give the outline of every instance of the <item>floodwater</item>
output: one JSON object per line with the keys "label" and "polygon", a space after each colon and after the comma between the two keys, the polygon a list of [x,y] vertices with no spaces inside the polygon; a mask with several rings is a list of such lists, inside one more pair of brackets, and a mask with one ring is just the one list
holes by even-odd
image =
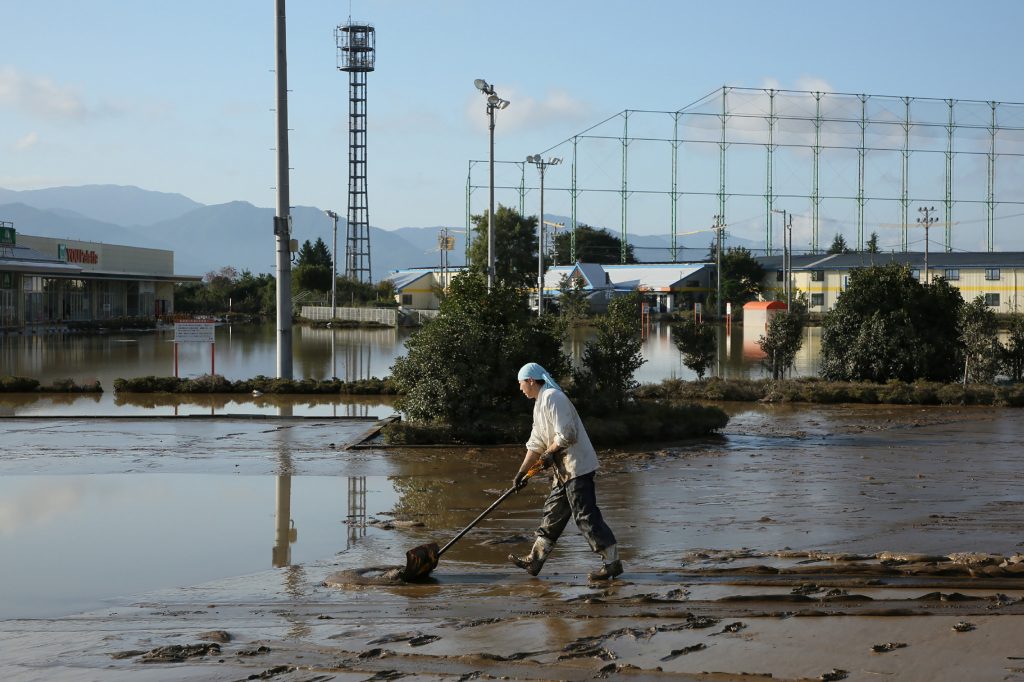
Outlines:
{"label": "floodwater", "polygon": [[[293,414],[312,416],[368,416],[376,407],[389,405],[388,400],[341,401],[312,397],[304,401],[278,401],[270,397],[235,396],[231,399],[191,397],[188,401],[171,401],[150,395],[114,396],[114,379],[147,376],[172,376],[176,371],[172,330],[149,332],[122,332],[100,335],[74,334],[0,338],[0,375],[32,377],[45,384],[68,377],[80,382],[99,380],[105,392],[99,395],[67,396],[16,396],[0,394],[0,416],[27,415],[101,415],[116,414],[163,415],[255,413],[271,415],[293,408]],[[293,338],[293,375],[298,378],[326,379],[335,376],[347,381],[387,376],[396,358],[404,354],[409,329],[331,329],[295,326]],[[217,327],[214,348],[201,344],[178,345],[178,375],[188,378],[215,372],[231,380],[276,375],[276,332],[273,325],[222,325]],[[650,328],[642,346],[645,362],[635,374],[639,382],[658,382],[666,378],[694,379],[696,374],[684,366],[672,339],[670,325],[657,323]],[[709,373],[733,377],[756,378],[764,375],[754,331],[738,326],[719,329],[722,368],[712,367]],[[793,376],[815,375],[819,369],[820,328],[810,327],[793,369]],[[564,348],[578,363],[586,342],[594,337],[593,329],[576,329]]]}

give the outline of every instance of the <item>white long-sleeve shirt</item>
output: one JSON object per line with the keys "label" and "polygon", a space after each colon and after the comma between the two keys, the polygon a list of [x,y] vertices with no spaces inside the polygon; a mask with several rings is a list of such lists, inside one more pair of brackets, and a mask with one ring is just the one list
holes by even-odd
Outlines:
{"label": "white long-sleeve shirt", "polygon": [[537,396],[534,407],[532,432],[526,445],[527,449],[534,452],[543,453],[553,444],[564,449],[564,453],[556,459],[560,459],[564,475],[555,468],[556,476],[561,483],[597,470],[599,466],[597,456],[576,409],[566,395],[560,390],[544,387]]}

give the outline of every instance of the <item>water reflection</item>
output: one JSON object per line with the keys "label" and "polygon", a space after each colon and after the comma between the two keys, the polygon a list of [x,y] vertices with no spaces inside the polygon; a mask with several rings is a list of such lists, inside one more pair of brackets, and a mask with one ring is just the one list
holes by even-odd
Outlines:
{"label": "water reflection", "polygon": [[[10,396],[0,396],[0,414],[60,414],[173,413],[174,404],[195,406],[178,413],[206,412],[220,415],[229,408],[273,414],[283,398],[268,396],[252,402],[244,396],[162,396],[153,394],[113,395],[114,379],[174,374],[172,332],[118,332],[107,335],[57,335],[26,337],[0,337],[0,375],[30,376],[45,384],[67,377],[79,382],[99,380],[106,392],[98,395],[32,397],[35,403],[12,403]],[[387,376],[396,358],[405,353],[405,342],[411,331],[405,328],[334,329],[297,326],[293,344],[295,376],[301,378],[355,380]],[[276,375],[276,333],[272,325],[222,325],[216,329],[216,371],[231,380],[246,379],[259,375]],[[666,378],[693,379],[697,375],[683,365],[673,340],[670,323],[655,321],[641,347],[646,361],[635,374],[639,382],[658,382]],[[719,326],[719,359],[711,371],[721,376],[758,379],[767,375],[757,355],[756,334],[738,324],[729,329]],[[306,396],[288,399],[318,414],[341,416],[370,416],[379,413],[374,407],[391,399],[342,399],[331,405],[332,398]],[[820,366],[820,327],[808,327],[804,345],[797,355],[792,376],[816,375]],[[182,344],[179,348],[180,376],[193,377],[209,371],[211,350],[207,344]],[[581,362],[586,343],[596,338],[594,327],[572,329],[563,347],[576,364]]]}
{"label": "water reflection", "polygon": [[365,476],[350,477],[348,479],[348,512],[346,520],[348,528],[346,549],[350,549],[357,541],[366,536],[367,518],[366,493],[367,489]]}

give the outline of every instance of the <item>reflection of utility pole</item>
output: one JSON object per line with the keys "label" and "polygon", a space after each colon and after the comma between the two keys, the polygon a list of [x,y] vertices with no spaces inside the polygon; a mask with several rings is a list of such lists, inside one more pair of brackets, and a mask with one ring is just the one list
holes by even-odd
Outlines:
{"label": "reflection of utility pole", "polygon": [[[292,466],[289,443],[281,442],[278,449],[279,459],[279,471],[276,481],[275,543],[272,553],[272,565],[276,568],[291,565],[291,544],[297,540],[297,533],[290,515],[291,511],[291,484]],[[291,416],[291,405],[280,406],[280,417]],[[287,438],[288,429],[279,432],[283,438]]]}
{"label": "reflection of utility pole", "polygon": [[722,239],[725,226],[723,222],[724,215],[713,215],[714,223],[712,228],[716,234],[716,274],[717,278],[716,293],[716,320],[721,320],[721,299],[722,293],[721,284],[722,252]]}
{"label": "reflection of utility pole", "polygon": [[925,283],[930,284],[930,275],[928,267],[929,245],[929,227],[939,220],[937,217],[930,214],[935,211],[934,205],[931,207],[919,207],[917,211],[923,215],[917,219],[917,223],[924,227],[925,241],[924,261],[925,277]]}
{"label": "reflection of utility pole", "polygon": [[272,565],[276,568],[291,565],[291,544],[297,540],[297,531],[290,517],[291,483],[291,475],[278,475],[277,479],[276,512],[276,522],[275,543],[272,555]]}
{"label": "reflection of utility pole", "polygon": [[366,476],[348,477],[348,531],[347,548],[351,548],[359,539],[365,536],[366,530]]}

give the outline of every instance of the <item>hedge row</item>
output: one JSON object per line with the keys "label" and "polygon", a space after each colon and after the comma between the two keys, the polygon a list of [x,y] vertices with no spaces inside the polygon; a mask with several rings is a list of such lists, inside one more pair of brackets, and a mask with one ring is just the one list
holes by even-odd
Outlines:
{"label": "hedge row", "polygon": [[127,379],[116,379],[113,386],[116,392],[150,393],[157,392],[180,393],[251,393],[255,391],[271,394],[335,394],[358,395],[393,395],[396,391],[389,380],[373,378],[348,382],[336,379],[326,380],[303,379],[293,380],[267,377],[262,375],[246,380],[231,381],[219,375],[204,375],[196,378],[183,378],[150,376]]}
{"label": "hedge row", "polygon": [[38,380],[24,377],[6,376],[0,376],[0,393],[102,393],[103,389],[98,381],[78,385],[73,379],[62,379],[54,380],[50,385],[42,386]]}
{"label": "hedge row", "polygon": [[[662,442],[706,435],[725,428],[729,417],[718,407],[644,400],[633,404],[614,414],[591,417],[582,416],[592,443],[597,447],[608,447],[646,442]],[[452,444],[452,445],[525,443],[529,436],[531,423],[529,415],[510,417],[505,413],[483,421],[464,424],[426,423],[396,421],[384,428],[382,432],[385,443],[393,445]]]}
{"label": "hedge row", "polygon": [[927,405],[979,405],[1024,407],[1024,384],[995,385],[947,383],[920,381],[909,383],[894,381],[883,384],[852,382],[832,382],[817,378],[805,378],[790,380],[745,380],[713,378],[703,381],[666,380],[658,384],[645,384],[639,391],[640,397],[683,400],[789,402]]}

